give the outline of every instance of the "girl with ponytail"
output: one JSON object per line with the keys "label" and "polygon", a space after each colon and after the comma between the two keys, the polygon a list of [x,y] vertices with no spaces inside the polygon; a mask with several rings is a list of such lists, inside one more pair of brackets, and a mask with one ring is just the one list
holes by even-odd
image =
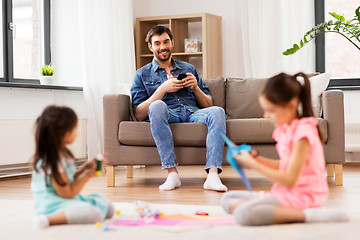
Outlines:
{"label": "girl with ponytail", "polygon": [[257,155],[255,150],[248,154],[245,150],[233,157],[241,167],[253,169],[261,174],[274,183],[270,192],[231,191],[224,194],[221,203],[226,212],[233,214],[240,225],[264,225],[294,222],[316,222],[347,221],[347,216],[336,210],[323,208],[328,196],[328,188],[326,179],[324,175],[325,167],[325,161],[321,134],[319,130],[318,121],[314,118],[311,100],[311,92],[309,79],[303,72],[292,75],[281,73],[268,80],[259,98],[260,104],[264,111],[264,117],[270,120],[276,127],[272,135],[276,142],[276,147],[280,160],[270,159]]}
{"label": "girl with ponytail", "polygon": [[78,120],[74,111],[71,108],[52,105],[47,107],[37,119],[35,125],[35,152],[32,164],[33,169],[31,187],[34,199],[35,211],[35,215],[33,219],[33,225],[35,229],[40,229],[48,227],[49,225],[64,224],[76,224],[95,223],[106,218],[111,218],[114,213],[114,205],[104,197],[97,194],[81,195],[80,192],[91,177],[95,176],[96,168],[96,162],[95,158],[90,161],[85,162],[82,166],[76,168],[74,156],[67,146],[75,141],[77,134],[77,128]]}

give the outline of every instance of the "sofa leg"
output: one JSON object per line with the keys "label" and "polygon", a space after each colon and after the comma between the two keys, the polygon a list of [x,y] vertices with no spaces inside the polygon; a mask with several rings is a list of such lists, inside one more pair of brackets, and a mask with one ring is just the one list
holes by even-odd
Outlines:
{"label": "sofa leg", "polygon": [[335,164],[327,164],[327,177],[334,177],[334,172]]}
{"label": "sofa leg", "polygon": [[133,178],[133,166],[126,166],[126,174],[127,178]]}
{"label": "sofa leg", "polygon": [[342,186],[343,184],[343,165],[339,164],[335,164],[335,182],[336,186]]}
{"label": "sofa leg", "polygon": [[115,166],[109,165],[106,166],[107,183],[107,187],[115,187]]}

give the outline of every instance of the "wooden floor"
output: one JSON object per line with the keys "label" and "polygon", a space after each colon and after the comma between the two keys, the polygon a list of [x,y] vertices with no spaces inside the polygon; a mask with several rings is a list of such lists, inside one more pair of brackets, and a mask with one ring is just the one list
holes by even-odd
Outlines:
{"label": "wooden floor", "polygon": [[[116,187],[106,187],[106,174],[104,173],[99,177],[95,177],[89,181],[83,190],[81,194],[98,193],[106,196],[109,200],[117,202],[132,202],[138,200],[142,200],[154,203],[172,203],[214,205],[219,204],[222,193],[211,191],[207,191],[202,188],[206,175],[203,170],[203,166],[182,166],[178,168],[182,183],[181,188],[171,191],[158,191],[158,187],[165,179],[167,173],[158,166],[134,168],[134,178],[130,179],[126,179],[126,170],[116,170]],[[328,178],[330,192],[327,206],[333,206],[360,210],[360,206],[359,202],[360,196],[360,165],[344,165],[344,186],[335,186],[335,182],[333,178]],[[31,176],[27,177],[0,179],[0,199],[32,199],[30,188]],[[230,166],[225,166],[222,174],[220,175],[223,182],[230,190],[246,190],[237,173]],[[252,171],[246,171],[254,191],[269,190],[272,184],[258,174]]]}

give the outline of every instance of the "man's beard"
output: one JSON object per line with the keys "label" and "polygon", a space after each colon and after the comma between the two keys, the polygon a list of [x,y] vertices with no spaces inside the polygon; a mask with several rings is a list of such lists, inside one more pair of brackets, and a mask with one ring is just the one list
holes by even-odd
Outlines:
{"label": "man's beard", "polygon": [[[156,53],[155,52],[155,57],[159,60],[163,62],[166,62],[171,56],[171,51],[168,49],[160,51]],[[160,54],[164,52],[168,52],[168,53],[169,54],[164,56]]]}

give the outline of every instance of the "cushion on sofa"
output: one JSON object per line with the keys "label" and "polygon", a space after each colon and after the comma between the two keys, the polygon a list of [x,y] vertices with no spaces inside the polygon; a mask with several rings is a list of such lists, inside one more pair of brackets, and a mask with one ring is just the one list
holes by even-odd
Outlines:
{"label": "cushion on sofa", "polygon": [[213,105],[221,107],[225,109],[225,79],[222,77],[219,77],[215,78],[203,79],[203,81],[208,87],[213,100]]}
{"label": "cushion on sofa", "polygon": [[315,117],[320,117],[322,113],[321,98],[322,93],[325,91],[329,83],[331,77],[330,73],[323,73],[318,75],[309,78],[311,87],[311,93],[313,109]]}
{"label": "cushion on sofa", "polygon": [[[227,120],[227,135],[236,144],[246,143],[251,144],[268,144],[275,143],[272,137],[272,134],[274,127],[270,120],[262,118],[254,118],[250,119],[235,119]],[[174,146],[205,147],[206,145],[207,129],[206,125],[199,123],[176,123],[170,125],[173,135]],[[156,146],[151,134],[150,123],[146,122],[142,122],[122,121],[119,126],[119,130],[118,139],[120,143],[124,145],[141,146]],[[321,127],[322,127],[325,139],[327,140],[327,121],[323,119],[318,119]]]}
{"label": "cushion on sofa", "polygon": [[260,143],[276,143],[272,137],[272,133],[274,129],[274,125],[268,119],[262,118],[252,118],[250,119],[235,119],[227,120],[227,134],[230,139],[236,144],[240,144],[245,143],[249,144]]}
{"label": "cushion on sofa", "polygon": [[[275,141],[272,137],[272,134],[275,128],[273,124],[268,119],[262,118],[252,118],[250,119],[233,119],[227,120],[227,136],[236,144],[240,144],[244,143],[251,144],[268,144],[275,143]],[[325,141],[326,143],[328,137],[327,132],[327,121],[323,119],[318,118],[319,124],[321,128],[324,135]]]}
{"label": "cushion on sofa", "polygon": [[252,79],[228,78],[226,82],[226,112],[228,119],[256,118],[260,118],[263,117],[263,110],[262,110],[258,100],[258,97],[264,85],[267,80],[266,78],[260,78]]}

